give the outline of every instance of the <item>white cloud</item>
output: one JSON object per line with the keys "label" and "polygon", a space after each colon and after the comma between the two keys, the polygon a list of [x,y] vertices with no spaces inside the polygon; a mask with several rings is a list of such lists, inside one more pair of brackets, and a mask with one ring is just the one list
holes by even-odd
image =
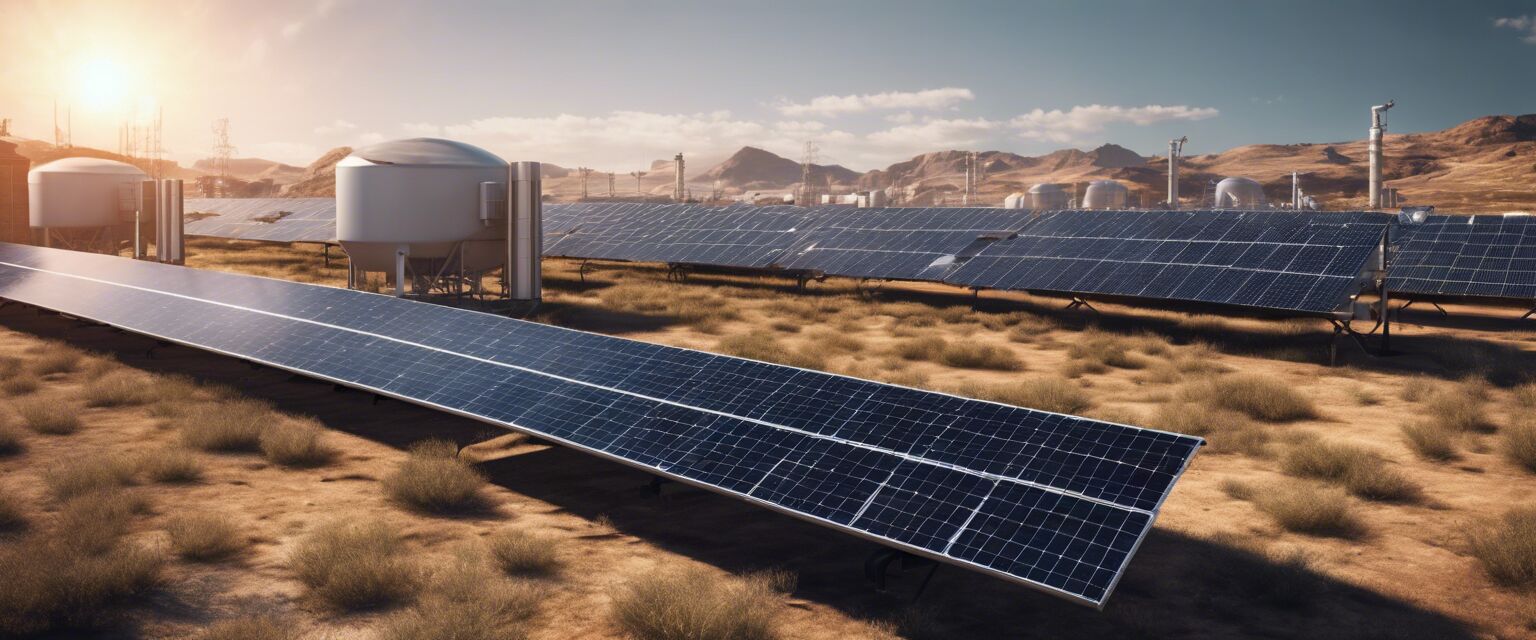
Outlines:
{"label": "white cloud", "polygon": [[275,141],[255,144],[243,144],[240,148],[242,156],[261,158],[282,162],[298,166],[306,166],[313,161],[321,154],[322,150],[308,143],[299,143]]}
{"label": "white cloud", "polygon": [[1506,28],[1515,30],[1524,33],[1522,41],[1528,44],[1536,45],[1536,18],[1528,15],[1521,15],[1513,17],[1502,17],[1494,20],[1494,26],[1497,28]]}
{"label": "white cloud", "polygon": [[1037,109],[1015,117],[1007,123],[1023,138],[1063,143],[1079,141],[1084,135],[1102,132],[1107,125],[1124,123],[1143,126],[1166,121],[1190,121],[1207,119],[1219,115],[1218,109],[1180,105],[1149,105],[1138,107],[1113,106],[1093,104],[1075,106],[1065,111],[1059,109],[1048,111]]}
{"label": "white cloud", "polygon": [[430,123],[402,123],[399,128],[407,135],[414,137],[443,137],[442,126]]}
{"label": "white cloud", "polygon": [[342,119],[336,119],[331,123],[318,126],[313,131],[319,135],[329,135],[357,129],[357,125],[349,121]]}
{"label": "white cloud", "polygon": [[884,120],[893,124],[909,124],[916,121],[916,116],[910,111],[905,111],[900,113],[892,114],[885,116]]}
{"label": "white cloud", "polygon": [[382,134],[377,132],[367,132],[358,136],[357,141],[358,146],[366,146],[376,144],[385,141],[386,137]]}
{"label": "white cloud", "polygon": [[982,118],[969,119],[929,119],[919,123],[900,125],[870,134],[865,138],[872,145],[883,148],[908,150],[913,154],[944,149],[963,148],[977,144],[1001,126],[999,122]]}
{"label": "white cloud", "polygon": [[812,115],[828,117],[844,114],[861,113],[877,110],[912,109],[931,111],[952,108],[962,102],[974,100],[974,95],[970,89],[949,87],[938,89],[931,89],[914,92],[887,92],[872,94],[837,96],[830,95],[813,98],[810,102],[801,104],[791,103],[780,104],[776,108],[784,115],[794,117]]}
{"label": "white cloud", "polygon": [[299,35],[303,30],[306,24],[302,21],[294,21],[286,24],[281,28],[280,33],[284,38],[291,39]]}

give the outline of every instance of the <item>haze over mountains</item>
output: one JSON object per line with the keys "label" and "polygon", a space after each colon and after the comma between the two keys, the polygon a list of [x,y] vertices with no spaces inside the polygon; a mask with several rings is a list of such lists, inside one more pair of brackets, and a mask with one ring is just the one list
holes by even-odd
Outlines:
{"label": "haze over mountains", "polygon": [[[1480,117],[1441,131],[1386,135],[1385,184],[1397,187],[1408,204],[1434,204],[1447,211],[1476,212],[1536,209],[1536,115]],[[1343,142],[1247,145],[1217,153],[1185,157],[1180,189],[1191,207],[1219,178],[1243,175],[1261,182],[1272,199],[1288,199],[1292,171],[1300,172],[1302,188],[1332,210],[1364,206],[1367,171],[1366,143],[1363,139]],[[1036,183],[1051,182],[1082,186],[1096,179],[1118,179],[1131,189],[1133,199],[1149,204],[1162,200],[1166,191],[1166,157],[1145,157],[1117,145],[1105,144],[1092,150],[1064,149],[1035,157],[1000,151],[978,152],[978,163],[982,170],[979,201],[993,204]],[[836,165],[813,165],[812,174],[819,188],[842,192],[897,186],[911,195],[907,204],[958,204],[967,151],[949,150],[926,153],[864,174]],[[748,145],[714,166],[688,165],[687,184],[695,197],[706,197],[717,188],[726,196],[753,191],[786,192],[797,187],[803,174],[800,162]],[[325,196],[334,195],[334,165],[353,150],[339,146],[303,168],[257,158],[232,159],[231,175],[252,182],[270,179],[288,196]],[[658,159],[638,179],[625,173],[614,176],[614,196],[670,196],[673,186],[672,159]],[[56,149],[50,144],[32,140],[10,139],[36,164],[71,155],[127,160],[114,153],[81,147]],[[576,171],[546,163],[544,170],[545,190],[558,200],[579,199],[583,182]],[[189,179],[214,172],[212,160],[202,160],[187,168],[163,160],[165,175]],[[608,175],[593,173],[586,184],[590,197],[607,196]]]}

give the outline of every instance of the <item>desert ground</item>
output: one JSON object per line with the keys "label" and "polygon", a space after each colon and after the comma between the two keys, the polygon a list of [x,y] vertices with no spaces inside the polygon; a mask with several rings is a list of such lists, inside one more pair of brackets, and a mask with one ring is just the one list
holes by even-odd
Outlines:
{"label": "desert ground", "polygon": [[[53,637],[210,638],[667,637],[664,618],[708,620],[709,638],[1536,637],[1536,455],[1536,320],[1519,321],[1520,308],[1415,305],[1393,325],[1394,356],[1376,357],[1346,338],[1336,367],[1326,363],[1331,328],[1325,321],[1244,319],[1101,304],[1066,311],[1061,300],[984,291],[973,307],[969,292],[943,286],[830,279],[799,290],[783,278],[699,273],[675,283],[656,265],[600,264],[583,276],[576,261],[545,260],[545,302],[533,320],[642,340],[709,350],[1204,436],[1209,442],[1180,482],[1109,604],[1102,613],[962,569],[941,565],[919,596],[927,567],[900,572],[880,593],[862,579],[871,544],[698,489],[650,483],[643,473],[478,423],[21,306],[0,307],[0,625],[0,635],[24,631]],[[189,265],[338,286],[346,281],[343,256],[324,266],[318,248],[199,239],[188,243]],[[433,502],[411,480],[426,476],[463,480],[452,500]],[[465,448],[459,454],[418,444],[435,437]],[[353,543],[351,566],[336,547]]]}

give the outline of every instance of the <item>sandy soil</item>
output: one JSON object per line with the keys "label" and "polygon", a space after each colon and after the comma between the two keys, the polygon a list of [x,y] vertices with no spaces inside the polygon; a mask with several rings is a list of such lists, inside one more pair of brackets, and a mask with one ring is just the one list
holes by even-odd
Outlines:
{"label": "sandy soil", "polygon": [[[685,284],[666,283],[662,270],[644,265],[605,265],[582,281],[571,261],[547,261],[544,321],[668,344],[717,350],[731,336],[768,331],[787,349],[819,353],[828,369],[937,388],[1061,375],[1085,329],[1166,341],[1169,359],[1195,352],[1232,370],[1281,380],[1316,401],[1319,419],[1264,426],[1274,437],[1265,450],[1251,454],[1203,452],[1180,484],[1105,612],[1090,611],[1012,584],[943,566],[919,599],[912,600],[926,570],[904,571],[880,594],[863,582],[862,564],[874,545],[708,493],[670,485],[658,497],[649,492],[645,474],[569,451],[505,436],[487,425],[320,384],[188,349],[153,346],[153,341],[26,309],[0,308],[0,354],[24,358],[42,339],[59,339],[149,372],[188,374],[323,422],[342,457],[330,466],[308,471],[283,470],[251,455],[204,455],[207,479],[189,487],[142,486],[155,510],[136,524],[135,537],[163,548],[168,515],[191,510],[221,512],[247,525],[258,544],[237,562],[211,565],[171,563],[166,588],[149,602],[128,608],[124,637],[185,637],[210,620],[249,613],[281,611],[302,620],[308,638],[367,638],[385,613],[339,614],[308,600],[285,562],[301,535],[334,518],[382,517],[402,525],[418,555],[429,561],[510,523],[558,537],[568,569],[550,583],[552,595],[534,622],[535,638],[616,637],[620,633],[607,617],[609,593],[627,577],[668,565],[694,563],[733,573],[780,567],[800,576],[781,613],[783,638],[864,637],[1526,637],[1535,619],[1532,596],[1494,586],[1467,551],[1466,530],[1512,506],[1532,504],[1536,478],[1500,456],[1498,434],[1469,436],[1459,459],[1444,464],[1421,460],[1404,443],[1398,427],[1423,414],[1422,404],[1404,399],[1404,386],[1444,384],[1470,374],[1509,386],[1536,364],[1536,324],[1514,320],[1524,309],[1451,306],[1449,318],[1414,306],[1393,329],[1397,356],[1377,358],[1343,342],[1341,367],[1325,365],[1328,326],[1320,322],[1235,320],[1107,305],[1064,312],[1062,302],[987,291],[973,313],[966,293],[942,286],[888,284],[866,297],[847,282],[814,283],[802,293],[780,279],[696,274]],[[1423,487],[1425,499],[1409,505],[1350,500],[1367,533],[1355,540],[1293,534],[1221,488],[1225,480],[1264,482],[1282,477],[1279,459],[1302,434],[1367,446]],[[469,449],[493,485],[496,512],[471,518],[431,518],[404,511],[386,500],[379,486],[411,442],[431,435],[477,444]],[[43,471],[67,457],[143,451],[174,441],[174,434],[143,408],[82,409],[86,427],[74,436],[29,435],[27,453],[0,459],[0,488],[22,495],[40,517],[54,508],[38,481]],[[334,284],[345,278],[339,259],[327,270],[313,246],[285,247],[197,240],[189,250],[192,265]],[[1086,414],[1143,420],[1189,380],[1162,380],[1141,370],[1112,369],[1073,378],[1094,400]],[[889,348],[917,334],[1011,349],[1024,364],[1022,372],[962,369],[892,357]],[[1253,582],[1277,570],[1276,557],[1297,549],[1309,560],[1300,601],[1277,603],[1253,595]],[[611,304],[620,287],[690,296],[699,301],[686,322],[664,312]],[[1014,311],[1037,317],[1041,328],[1021,342],[982,320]],[[69,402],[84,382],[75,374],[47,380],[41,392]],[[1508,388],[1495,386],[1487,407],[1496,422],[1505,425],[1514,409]],[[918,306],[949,318],[920,322],[886,313]],[[857,348],[832,348],[820,326],[858,339]]]}

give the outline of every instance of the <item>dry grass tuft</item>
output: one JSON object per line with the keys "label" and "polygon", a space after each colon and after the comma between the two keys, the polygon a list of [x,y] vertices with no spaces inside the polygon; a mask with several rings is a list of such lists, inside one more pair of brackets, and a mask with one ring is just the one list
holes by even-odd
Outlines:
{"label": "dry grass tuft", "polygon": [[1497,522],[1487,523],[1473,530],[1469,536],[1470,553],[1478,559],[1489,576],[1498,584],[1514,587],[1529,588],[1536,584],[1536,508],[1520,507],[1509,511]]}
{"label": "dry grass tuft", "polygon": [[0,623],[0,636],[8,637],[98,627],[108,620],[111,607],[122,601],[145,594],[158,585],[161,557],[140,547],[121,541],[132,508],[120,491],[115,494],[99,493],[73,501],[65,507],[52,531],[38,531],[15,543],[0,545]]}
{"label": "dry grass tuft", "polygon": [[826,368],[826,361],[822,355],[801,350],[792,350],[783,345],[772,333],[757,331],[728,337],[716,343],[716,351],[729,355],[809,369],[822,370]]}
{"label": "dry grass tuft", "polygon": [[1091,406],[1091,399],[1078,385],[1069,380],[1056,376],[1040,376],[1013,383],[990,385],[968,383],[954,387],[951,392],[957,395],[1039,410],[1065,414],[1079,414]]}
{"label": "dry grass tuft", "polygon": [[856,353],[864,350],[865,346],[864,342],[858,338],[847,333],[825,328],[817,328],[807,332],[806,337],[809,342],[809,347],[821,353]]}
{"label": "dry grass tuft", "polygon": [[1443,384],[1433,390],[1423,401],[1430,420],[1441,429],[1452,432],[1473,432],[1486,433],[1494,430],[1495,426],[1487,414],[1486,408],[1488,391],[1485,383],[1469,381],[1453,384]]}
{"label": "dry grass tuft", "polygon": [[1511,399],[1516,406],[1527,410],[1536,410],[1536,382],[1531,382],[1522,385],[1511,390]]}
{"label": "dry grass tuft", "polygon": [[147,453],[141,456],[138,463],[138,469],[154,482],[169,484],[187,484],[199,481],[202,477],[202,465],[194,454],[176,447],[166,447],[158,451]]}
{"label": "dry grass tuft", "polygon": [[1536,420],[1523,419],[1501,430],[1502,439],[1501,450],[1505,457],[1513,463],[1530,472],[1536,472]]}
{"label": "dry grass tuft", "polygon": [[641,640],[768,640],[777,637],[776,618],[780,603],[768,580],[761,577],[722,579],[701,568],[690,567],[649,573],[635,577],[613,594],[613,617],[618,626],[630,635]]}
{"label": "dry grass tuft", "polygon": [[22,396],[36,392],[41,387],[42,381],[38,376],[30,372],[20,372],[15,375],[7,377],[0,381],[0,391],[9,396]]}
{"label": "dry grass tuft", "polygon": [[364,609],[396,604],[411,599],[419,589],[420,577],[417,569],[402,553],[402,546],[398,533],[389,525],[380,521],[366,522],[336,522],[321,527],[303,539],[289,559],[291,567],[313,595],[332,606],[342,609]]}
{"label": "dry grass tuft", "polygon": [[181,558],[198,562],[211,562],[229,558],[244,550],[249,544],[248,538],[227,517],[210,514],[193,514],[173,517],[166,526],[172,546]]}
{"label": "dry grass tuft", "polygon": [[61,343],[50,343],[43,355],[31,361],[31,369],[35,374],[42,376],[69,373],[78,369],[84,355],[79,351]]}
{"label": "dry grass tuft", "polygon": [[28,427],[37,433],[51,435],[67,435],[77,432],[82,426],[79,417],[72,407],[51,399],[36,397],[26,397],[13,400],[12,407]]}
{"label": "dry grass tuft", "polygon": [[1175,401],[1159,405],[1149,421],[1149,426],[1162,430],[1202,437],[1207,439],[1211,453],[1237,453],[1257,457],[1267,456],[1270,433],[1256,424],[1244,414],[1231,410],[1199,403]]}
{"label": "dry grass tuft", "polygon": [[1458,456],[1457,441],[1457,434],[1447,429],[1437,422],[1425,420],[1402,425],[1400,429],[1408,446],[1419,456],[1429,461],[1445,461],[1454,459]]}
{"label": "dry grass tuft", "polygon": [[336,456],[336,451],[323,442],[324,428],[316,421],[312,419],[287,420],[271,424],[262,431],[259,437],[259,446],[264,456],[273,463],[292,468],[312,468],[322,466],[330,462]]}
{"label": "dry grass tuft", "polygon": [[200,634],[195,636],[196,640],[290,640],[298,635],[293,623],[286,619],[269,616],[249,616],[222,620],[211,625]]}
{"label": "dry grass tuft", "polygon": [[626,282],[603,289],[599,296],[605,308],[647,315],[670,317],[689,324],[717,326],[723,322],[739,318],[738,312],[727,300],[708,288],[683,286],[669,283],[647,282]]}
{"label": "dry grass tuft", "polygon": [[542,597],[540,591],[529,584],[512,582],[489,571],[479,557],[462,555],[435,574],[419,605],[385,620],[380,637],[384,640],[513,640],[527,637],[527,621],[536,613]]}
{"label": "dry grass tuft", "polygon": [[150,391],[150,383],[144,376],[117,369],[92,380],[83,387],[81,394],[87,407],[113,407],[142,405],[153,401],[154,397]]}
{"label": "dry grass tuft", "polygon": [[1006,347],[970,343],[968,344],[948,344],[939,353],[939,362],[952,367],[1006,371],[1019,371],[1025,367],[1013,350]]}
{"label": "dry grass tuft", "polygon": [[19,530],[28,526],[23,502],[8,492],[0,490],[0,533]]}
{"label": "dry grass tuft", "polygon": [[1166,342],[1150,334],[1142,334],[1132,337],[1119,336],[1091,328],[1082,332],[1068,349],[1068,356],[1079,363],[1081,370],[1087,373],[1102,373],[1110,367],[1125,369],[1143,369],[1153,362],[1147,356],[1168,354],[1169,348]]}
{"label": "dry grass tuft", "polygon": [[25,438],[21,430],[8,421],[0,419],[0,457],[20,454],[26,450]]}
{"label": "dry grass tuft", "polygon": [[1196,400],[1221,408],[1242,413],[1252,418],[1268,422],[1286,422],[1316,418],[1320,414],[1310,399],[1281,382],[1255,374],[1239,374],[1219,377],[1189,386],[1185,389],[1184,397],[1189,400]]}
{"label": "dry grass tuft", "polygon": [[128,456],[121,454],[110,454],[100,458],[80,457],[56,464],[44,473],[44,480],[55,498],[62,501],[96,491],[120,488],[132,484],[138,467]]}
{"label": "dry grass tuft", "polygon": [[497,566],[507,574],[525,576],[548,576],[556,574],[560,568],[561,564],[556,554],[556,542],[549,538],[518,529],[506,528],[492,535],[488,542],[490,553]]}
{"label": "dry grass tuft", "polygon": [[1253,492],[1250,496],[1258,510],[1268,515],[1280,526],[1289,531],[1311,535],[1347,538],[1355,538],[1362,534],[1363,526],[1354,512],[1348,497],[1342,490],[1317,486],[1306,482],[1292,481],[1278,483]]}
{"label": "dry grass tuft", "polygon": [[429,441],[413,447],[410,456],[400,464],[396,471],[383,481],[384,488],[391,497],[402,505],[428,513],[447,514],[483,511],[488,505],[482,490],[485,480],[471,465],[454,455],[444,455],[444,450],[453,445],[444,441]]}
{"label": "dry grass tuft", "polygon": [[947,341],[937,336],[923,336],[898,342],[893,349],[894,354],[903,359],[913,361],[937,361],[948,345]]}
{"label": "dry grass tuft", "polygon": [[1287,473],[1295,476],[1318,479],[1340,484],[1353,495],[1374,501],[1408,502],[1419,500],[1422,493],[1421,488],[1398,470],[1388,467],[1382,459],[1369,450],[1351,445],[1313,440],[1300,443],[1293,447],[1282,461],[1282,469]]}
{"label": "dry grass tuft", "polygon": [[223,402],[206,402],[190,407],[175,420],[183,443],[195,449],[213,452],[254,452],[259,450],[261,432],[276,418],[269,406],[260,402],[242,399]]}

